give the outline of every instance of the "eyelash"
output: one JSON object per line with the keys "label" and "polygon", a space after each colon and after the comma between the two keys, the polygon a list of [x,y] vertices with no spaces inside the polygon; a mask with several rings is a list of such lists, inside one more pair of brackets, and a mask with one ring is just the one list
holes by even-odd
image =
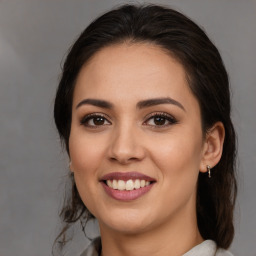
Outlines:
{"label": "eyelash", "polygon": [[[91,113],[93,114],[89,114],[85,116],[84,116],[80,122],[80,124],[90,128],[94,128],[92,129],[98,128],[102,126],[111,124],[111,122],[107,120],[110,119],[103,114],[99,113]],[[91,125],[87,124],[92,120],[96,118],[100,118],[104,119],[104,123],[106,121],[110,124],[95,125]]]}
{"label": "eyelash", "polygon": [[147,117],[146,121],[143,123],[145,123],[152,119],[157,118],[159,117],[164,119],[165,122],[168,121],[168,124],[158,125],[148,125],[151,126],[153,128],[162,128],[178,123],[178,121],[172,116],[171,115],[164,112],[154,112],[150,114]]}
{"label": "eyelash", "polygon": [[[171,115],[164,112],[155,112],[150,114],[149,114],[146,119],[147,120],[142,123],[154,128],[162,128],[178,123],[178,121],[172,116]],[[108,119],[110,118],[100,113],[94,113],[92,114],[91,114],[84,116],[80,122],[80,124],[93,129],[96,129],[106,125],[110,125],[112,124]],[[156,125],[145,124],[148,122],[152,119],[155,118],[159,118],[159,117],[164,119],[164,122],[168,121],[168,124],[158,125],[154,124]],[[97,124],[92,125],[88,124],[89,122],[90,121],[95,119],[96,118],[102,118],[104,123],[105,123],[106,120],[108,123],[109,124],[105,124],[95,125]]]}

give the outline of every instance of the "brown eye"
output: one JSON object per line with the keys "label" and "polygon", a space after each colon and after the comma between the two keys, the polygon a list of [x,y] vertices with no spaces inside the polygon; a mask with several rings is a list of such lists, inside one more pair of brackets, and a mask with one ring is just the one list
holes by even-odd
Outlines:
{"label": "brown eye", "polygon": [[156,116],[155,118],[154,116],[154,124],[157,125],[165,125],[167,120],[166,119],[166,118],[160,116]]}
{"label": "brown eye", "polygon": [[148,118],[144,124],[157,128],[166,127],[174,124],[177,123],[177,120],[173,117],[170,115],[166,113],[154,113],[150,115],[152,116]]}
{"label": "brown eye", "polygon": [[111,124],[104,116],[97,114],[91,114],[86,116],[80,121],[81,125],[83,125],[87,127],[97,128],[98,127],[106,125],[110,125]]}
{"label": "brown eye", "polygon": [[106,120],[102,117],[94,117],[92,120],[94,125],[103,125],[105,121]]}

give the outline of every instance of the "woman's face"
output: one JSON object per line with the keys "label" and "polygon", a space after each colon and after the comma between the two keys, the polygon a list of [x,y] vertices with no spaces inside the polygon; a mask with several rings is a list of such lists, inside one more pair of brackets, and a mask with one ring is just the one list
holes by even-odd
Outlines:
{"label": "woman's face", "polygon": [[98,219],[101,229],[108,229],[125,233],[135,233],[152,230],[160,225],[181,222],[187,218],[195,217],[196,188],[199,170],[203,163],[204,140],[201,128],[200,111],[198,102],[191,92],[187,83],[183,66],[160,48],[151,44],[121,44],[104,48],[100,51],[81,69],[75,86],[72,111],[72,120],[69,144],[71,163],[71,169],[74,173],[76,185],[82,200],[91,213]]}

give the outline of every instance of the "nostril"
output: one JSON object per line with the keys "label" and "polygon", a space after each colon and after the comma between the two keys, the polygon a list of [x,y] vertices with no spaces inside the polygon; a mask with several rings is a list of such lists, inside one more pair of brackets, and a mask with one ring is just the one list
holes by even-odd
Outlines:
{"label": "nostril", "polygon": [[127,164],[128,164],[135,161],[139,161],[139,158],[133,157],[128,158],[122,157],[110,157],[110,161],[115,162],[117,162],[124,165]]}

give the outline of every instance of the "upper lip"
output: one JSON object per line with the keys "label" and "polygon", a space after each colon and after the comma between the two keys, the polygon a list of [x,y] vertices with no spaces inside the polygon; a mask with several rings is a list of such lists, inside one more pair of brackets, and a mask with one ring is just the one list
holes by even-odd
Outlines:
{"label": "upper lip", "polygon": [[152,182],[157,180],[144,174],[137,172],[113,172],[105,175],[100,179],[101,181],[110,180],[122,180],[126,181],[131,179],[134,180],[138,179]]}

